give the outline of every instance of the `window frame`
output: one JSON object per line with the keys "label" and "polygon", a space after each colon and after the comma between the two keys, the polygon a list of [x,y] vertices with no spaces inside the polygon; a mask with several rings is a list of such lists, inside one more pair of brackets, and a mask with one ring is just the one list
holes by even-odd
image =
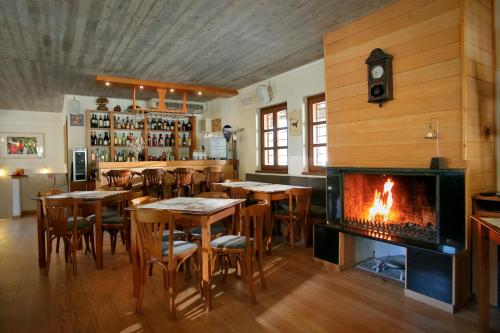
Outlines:
{"label": "window frame", "polygon": [[[278,165],[278,149],[287,149],[287,161],[289,161],[288,150],[288,142],[289,138],[288,131],[288,111],[287,102],[278,104],[260,109],[260,127],[259,131],[260,137],[260,170],[258,170],[262,172],[275,173],[288,173],[288,165]],[[285,110],[287,114],[287,123],[286,127],[277,127],[278,120],[277,113],[284,110]],[[286,128],[287,140],[287,146],[278,146],[278,131]],[[270,130],[264,130],[264,115],[268,114],[273,113],[273,128]],[[266,148],[264,142],[264,134],[268,132],[273,132],[273,148]],[[274,165],[265,165],[265,151],[272,150],[274,151]]]}
{"label": "window frame", "polygon": [[315,147],[328,147],[328,128],[327,131],[327,143],[321,144],[313,144],[313,126],[318,125],[325,124],[327,127],[327,120],[319,122],[313,122],[313,112],[314,110],[313,105],[318,103],[325,102],[326,107],[326,98],[325,93],[321,93],[316,95],[307,97],[307,127],[306,125],[308,138],[307,141],[307,165],[308,169],[306,173],[310,174],[325,175],[326,171],[326,166],[322,166],[314,165],[314,160],[313,151]]}

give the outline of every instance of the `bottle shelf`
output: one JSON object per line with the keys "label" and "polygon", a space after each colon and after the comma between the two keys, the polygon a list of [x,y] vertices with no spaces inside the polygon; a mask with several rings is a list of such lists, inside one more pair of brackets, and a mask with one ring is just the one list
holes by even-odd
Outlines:
{"label": "bottle shelf", "polygon": [[101,127],[103,128],[90,128],[91,131],[110,131],[111,128],[107,128]]}
{"label": "bottle shelf", "polygon": [[104,148],[110,148],[110,145],[91,145],[91,147]]}

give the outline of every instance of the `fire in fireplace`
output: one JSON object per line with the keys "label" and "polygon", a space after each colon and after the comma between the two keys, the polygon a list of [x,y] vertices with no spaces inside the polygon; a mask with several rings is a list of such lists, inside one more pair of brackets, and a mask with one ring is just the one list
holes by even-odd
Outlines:
{"label": "fire in fireplace", "polygon": [[433,243],[437,242],[436,211],[436,177],[428,176],[387,175],[381,174],[345,173],[343,188],[344,217],[341,223],[352,228],[361,229],[373,236],[380,235],[388,239],[392,236],[404,237]]}

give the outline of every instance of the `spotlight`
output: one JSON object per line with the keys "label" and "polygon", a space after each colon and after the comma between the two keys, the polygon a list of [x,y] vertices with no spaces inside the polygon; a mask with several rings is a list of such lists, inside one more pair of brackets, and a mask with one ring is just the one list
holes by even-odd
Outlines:
{"label": "spotlight", "polygon": [[199,91],[196,93],[201,96],[203,94],[201,93],[203,92]]}
{"label": "spotlight", "polygon": [[105,82],[106,87],[107,86],[110,86],[110,82]]}
{"label": "spotlight", "polygon": [[170,92],[173,93],[175,90],[172,88],[170,88]]}
{"label": "spotlight", "polygon": [[144,89],[144,87],[145,86],[141,85],[140,84],[139,89]]}

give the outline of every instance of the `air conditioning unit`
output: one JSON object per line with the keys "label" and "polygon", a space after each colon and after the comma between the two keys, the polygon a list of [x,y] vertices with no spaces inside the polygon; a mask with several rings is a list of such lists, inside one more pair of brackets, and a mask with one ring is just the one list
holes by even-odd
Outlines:
{"label": "air conditioning unit", "polygon": [[[202,102],[187,101],[187,112],[191,114],[200,114],[204,113],[207,109],[207,103]],[[171,100],[167,99],[165,102],[168,110],[182,110],[183,106],[183,100]],[[153,98],[147,101],[147,109],[156,109],[158,106],[158,98]]]}

